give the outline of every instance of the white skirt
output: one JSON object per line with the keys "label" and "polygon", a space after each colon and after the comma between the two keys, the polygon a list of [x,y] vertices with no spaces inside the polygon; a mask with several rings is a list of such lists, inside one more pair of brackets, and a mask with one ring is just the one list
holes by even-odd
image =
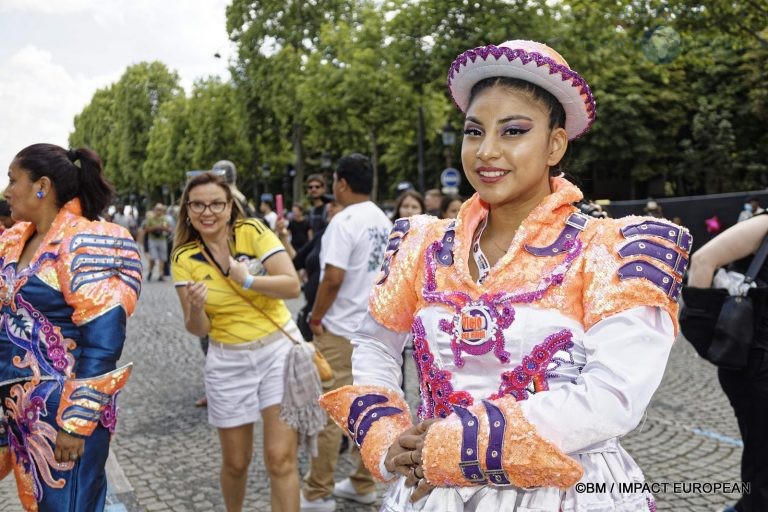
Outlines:
{"label": "white skirt", "polygon": [[[483,486],[456,488],[436,488],[425,498],[416,503],[410,503],[411,488],[404,487],[405,477],[401,477],[390,486],[383,499],[382,511],[395,512],[549,512],[652,512],[656,510],[652,495],[645,492],[620,492],[619,483],[626,489],[633,483],[642,483],[644,479],[642,472],[627,452],[614,439],[603,443],[598,447],[570,455],[582,465],[585,473],[579,483],[590,484],[605,484],[606,492],[577,492],[578,484],[566,490],[555,488],[524,489],[512,486],[499,487]],[[598,489],[603,485],[595,485]]]}

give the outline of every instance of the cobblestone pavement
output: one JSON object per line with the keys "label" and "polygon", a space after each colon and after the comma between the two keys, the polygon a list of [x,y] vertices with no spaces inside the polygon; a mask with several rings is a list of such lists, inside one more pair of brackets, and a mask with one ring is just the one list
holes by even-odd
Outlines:
{"label": "cobblestone pavement", "polygon": [[[146,282],[137,312],[130,323],[122,362],[135,362],[133,375],[121,397],[118,433],[113,443],[113,453],[130,486],[111,484],[114,503],[108,511],[123,512],[151,511],[208,512],[224,510],[218,484],[219,444],[215,430],[207,424],[206,410],[194,407],[194,401],[204,394],[201,374],[203,358],[197,339],[184,331],[177,299],[170,283]],[[674,347],[671,360],[661,387],[655,396],[641,425],[623,440],[623,444],[642,468],[649,482],[736,482],[739,478],[739,433],[731,409],[718,384],[714,367],[699,359],[684,340],[679,340]],[[659,511],[694,512],[713,511],[735,500],[736,495],[676,493],[656,493]],[[250,469],[245,511],[269,511],[268,480],[263,464],[260,434],[256,441],[253,464]],[[0,511],[16,512],[21,510],[16,503],[13,477],[0,481]],[[415,371],[411,363],[406,372],[408,399],[413,403],[416,398]],[[378,505],[366,507],[339,500],[337,511],[377,511]],[[337,482],[352,470],[347,455],[341,458],[337,474]],[[306,456],[302,454],[300,464],[303,475],[307,467]],[[300,304],[292,302],[291,309],[295,311]]]}

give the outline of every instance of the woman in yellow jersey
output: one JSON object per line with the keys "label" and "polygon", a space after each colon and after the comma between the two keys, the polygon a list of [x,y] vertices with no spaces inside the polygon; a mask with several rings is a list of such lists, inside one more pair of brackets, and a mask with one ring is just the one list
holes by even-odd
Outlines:
{"label": "woman in yellow jersey", "polygon": [[296,432],[280,419],[280,405],[283,393],[283,367],[292,343],[284,332],[299,340],[300,335],[282,299],[297,297],[301,288],[291,261],[277,237],[264,223],[256,219],[242,219],[238,209],[234,208],[231,189],[222,178],[212,173],[204,173],[190,179],[182,195],[172,258],[173,279],[183,310],[186,330],[197,336],[210,336],[210,342],[204,372],[209,422],[218,428],[222,451],[221,485],[227,512],[242,511],[249,463],[252,457],[253,423],[263,419],[265,465],[270,477],[272,511],[299,511],[299,491]]}

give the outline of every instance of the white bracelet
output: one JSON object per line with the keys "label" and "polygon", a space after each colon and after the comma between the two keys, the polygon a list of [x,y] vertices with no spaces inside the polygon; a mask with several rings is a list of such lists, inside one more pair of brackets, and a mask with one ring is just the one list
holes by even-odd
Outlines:
{"label": "white bracelet", "polygon": [[242,288],[247,290],[250,289],[255,279],[254,275],[248,274],[243,283]]}

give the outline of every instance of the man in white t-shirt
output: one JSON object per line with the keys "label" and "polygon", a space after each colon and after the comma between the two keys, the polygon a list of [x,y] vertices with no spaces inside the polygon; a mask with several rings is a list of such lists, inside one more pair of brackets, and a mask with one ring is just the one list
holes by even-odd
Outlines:
{"label": "man in white t-shirt", "polygon": [[[334,388],[352,384],[351,362],[352,348],[350,340],[367,311],[368,299],[383,259],[392,223],[380,208],[370,200],[373,181],[373,170],[368,158],[360,154],[351,154],[340,159],[334,176],[333,191],[337,201],[344,206],[344,210],[332,218],[323,235],[320,255],[321,279],[309,322],[316,348],[326,357],[335,372]],[[305,478],[301,501],[301,511],[331,511],[336,508],[332,495],[369,505],[376,500],[375,482],[358,457],[357,470],[350,477],[335,485],[333,480],[342,434],[329,418],[328,424],[318,438],[318,456],[311,459],[310,471]]]}

